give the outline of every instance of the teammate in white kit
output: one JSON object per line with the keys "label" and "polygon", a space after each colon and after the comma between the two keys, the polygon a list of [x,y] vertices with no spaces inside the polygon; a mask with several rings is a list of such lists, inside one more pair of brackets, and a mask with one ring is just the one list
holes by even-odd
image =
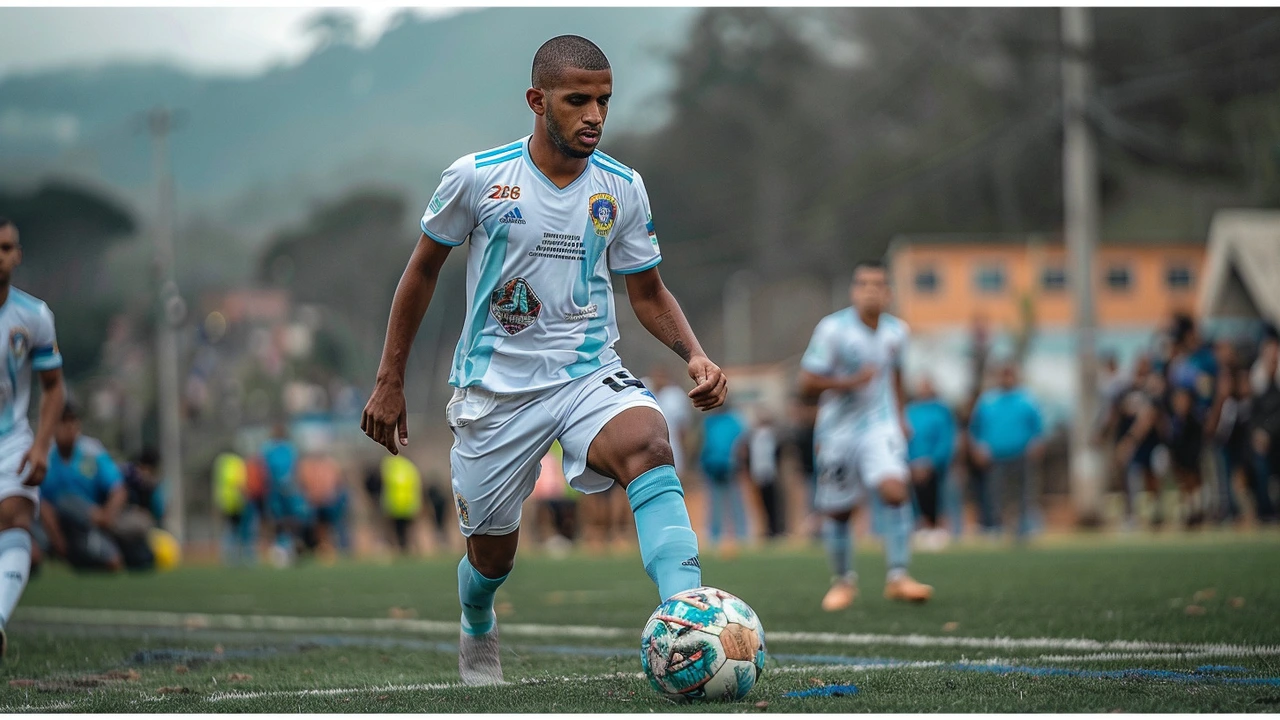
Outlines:
{"label": "teammate in white kit", "polygon": [[820,320],[801,362],[800,389],[803,394],[821,399],[814,437],[818,480],[814,503],[817,510],[825,514],[823,532],[834,575],[832,585],[821,605],[827,611],[846,609],[857,596],[856,575],[852,569],[852,513],[869,489],[883,502],[884,536],[888,573],[884,595],[888,599],[924,602],[932,596],[932,587],[914,581],[907,573],[913,517],[906,459],[906,435],[909,431],[903,413],[901,365],[909,333],[905,323],[883,311],[889,300],[887,272],[881,263],[864,262],[855,267],[851,292],[852,306]]}
{"label": "teammate in white kit", "polygon": [[[39,503],[38,487],[45,478],[54,427],[64,407],[64,391],[61,372],[62,360],[57,348],[53,315],[43,302],[11,286],[11,276],[22,260],[18,230],[11,221],[0,217],[0,341],[5,342],[1,351],[7,372],[0,376],[0,659],[7,649],[7,638],[4,631],[28,580],[31,564],[32,539],[30,533]],[[38,425],[34,437],[27,418],[32,373],[38,373],[42,389]]]}
{"label": "teammate in white kit", "polygon": [[468,685],[502,682],[493,596],[514,565],[522,503],[534,488],[540,461],[554,440],[561,442],[564,474],[572,487],[588,493],[606,490],[614,481],[625,487],[634,514],[644,568],[658,586],[660,600],[702,584],[697,545],[673,462],[667,427],[652,394],[624,368],[612,347],[618,338],[610,273],[625,275],[629,303],[644,327],[688,362],[688,374],[696,384],[688,397],[704,411],[722,405],[727,389],[725,376],[702,350],[676,300],[664,286],[656,268],[661,258],[643,180],[634,170],[598,151],[612,89],[611,67],[599,48],[584,38],[566,35],[548,40],[536,53],[526,102],[537,117],[532,135],[495,149],[464,156],[448,168],[421,221],[422,234],[396,291],[376,385],[362,417],[362,430],[393,453],[408,442],[403,387],[407,356],[449,250],[468,241],[467,314],[449,378],[456,391],[445,412],[455,440],[451,454],[452,485],[467,553],[458,566],[462,624],[459,647],[459,674]]}

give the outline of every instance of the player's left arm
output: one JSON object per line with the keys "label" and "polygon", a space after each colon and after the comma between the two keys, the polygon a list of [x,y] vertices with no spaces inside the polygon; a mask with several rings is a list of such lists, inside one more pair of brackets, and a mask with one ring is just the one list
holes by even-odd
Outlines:
{"label": "player's left arm", "polygon": [[105,501],[94,521],[104,529],[110,528],[123,510],[127,501],[127,490],[118,466],[104,449],[100,453],[97,459],[97,481],[107,492]]}
{"label": "player's left arm", "polygon": [[638,319],[647,331],[670,348],[688,363],[689,376],[698,385],[688,394],[695,407],[703,411],[710,410],[723,404],[727,391],[727,379],[721,369],[707,357],[677,301],[664,284],[656,267],[626,275],[626,286],[630,303]]}
{"label": "player's left arm", "polygon": [[44,480],[48,466],[48,458],[55,426],[62,413],[65,401],[65,391],[61,367],[39,371],[39,378],[42,389],[36,431],[31,447],[21,460],[17,472],[20,477],[27,473],[23,480],[23,484],[29,486],[39,486]]}
{"label": "player's left arm", "polygon": [[623,203],[608,249],[608,266],[611,271],[625,276],[629,300],[637,317],[646,329],[688,363],[688,373],[697,385],[688,395],[696,408],[707,411],[723,404],[727,391],[727,380],[720,368],[707,357],[674,296],[666,289],[656,268],[662,259],[646,189],[641,174],[635,172],[630,183],[620,193]]}

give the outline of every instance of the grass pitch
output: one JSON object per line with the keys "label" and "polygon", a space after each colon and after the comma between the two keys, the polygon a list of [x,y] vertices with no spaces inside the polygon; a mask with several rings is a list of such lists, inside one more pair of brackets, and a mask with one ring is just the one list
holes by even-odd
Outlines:
{"label": "grass pitch", "polygon": [[460,687],[456,667],[456,558],[376,564],[304,565],[293,569],[192,567],[165,574],[114,577],[78,576],[53,566],[32,582],[10,627],[10,653],[0,672],[0,711],[157,712],[469,712],[820,711],[1003,712],[1016,711],[1275,712],[1280,704],[1280,535],[1199,534],[1069,540],[1022,549],[974,546],[915,556],[913,574],[938,588],[933,602],[915,607],[883,601],[883,556],[865,542],[857,557],[861,595],[851,610],[829,615],[818,608],[829,575],[819,548],[767,548],[727,560],[704,556],[704,582],[740,595],[762,616],[770,656],[765,675],[746,701],[678,707],[658,697],[639,674],[639,632],[658,599],[635,554],[574,555],[562,560],[525,554],[497,596],[507,686],[492,688]]}

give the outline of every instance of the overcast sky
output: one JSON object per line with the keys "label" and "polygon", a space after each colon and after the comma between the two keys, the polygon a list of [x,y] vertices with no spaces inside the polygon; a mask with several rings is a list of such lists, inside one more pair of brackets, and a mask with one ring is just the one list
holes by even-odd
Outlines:
{"label": "overcast sky", "polygon": [[[166,60],[188,69],[239,74],[253,73],[281,60],[292,61],[305,55],[309,43],[302,30],[304,20],[318,11],[315,7],[239,8],[164,8],[160,7],[34,8],[0,7],[0,76],[16,72],[52,68],[92,66],[111,60]],[[356,7],[349,10],[360,19],[361,40],[366,43],[377,39],[397,7]],[[447,14],[458,11],[446,8],[428,8],[415,11],[423,15]]]}

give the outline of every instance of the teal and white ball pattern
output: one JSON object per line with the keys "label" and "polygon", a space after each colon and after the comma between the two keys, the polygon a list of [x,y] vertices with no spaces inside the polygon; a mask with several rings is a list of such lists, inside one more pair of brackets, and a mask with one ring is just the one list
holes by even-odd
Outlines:
{"label": "teal and white ball pattern", "polygon": [[702,587],[677,594],[658,607],[645,626],[641,643],[641,662],[646,675],[657,692],[674,700],[734,700],[744,698],[754,686],[763,670],[766,656],[764,630],[756,613],[743,601],[730,593],[712,587]]}

